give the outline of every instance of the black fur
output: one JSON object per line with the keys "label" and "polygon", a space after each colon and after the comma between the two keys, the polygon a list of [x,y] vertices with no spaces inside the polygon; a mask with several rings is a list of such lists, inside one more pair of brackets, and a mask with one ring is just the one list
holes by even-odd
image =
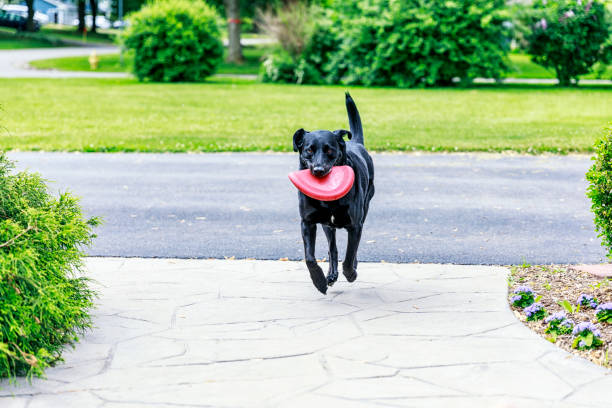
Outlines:
{"label": "black fur", "polygon": [[[299,170],[309,169],[314,176],[322,177],[329,173],[334,165],[347,165],[353,168],[355,175],[355,181],[350,191],[343,197],[335,201],[320,201],[309,197],[299,192],[299,209],[302,220],[301,227],[304,244],[306,264],[315,287],[325,295],[328,286],[332,286],[338,280],[338,254],[336,244],[336,228],[345,228],[349,234],[346,253],[343,263],[343,273],[349,282],[353,282],[357,276],[357,261],[356,256],[361,236],[363,225],[367,215],[370,201],[374,194],[374,169],[372,160],[365,148],[361,120],[356,106],[350,95],[346,92],[346,105],[351,131],[341,130],[332,131],[321,130],[310,132],[300,129],[293,136],[294,151],[299,152]],[[329,244],[329,269],[327,278],[315,259],[316,224],[321,224]],[[344,135],[350,140],[345,142]]]}

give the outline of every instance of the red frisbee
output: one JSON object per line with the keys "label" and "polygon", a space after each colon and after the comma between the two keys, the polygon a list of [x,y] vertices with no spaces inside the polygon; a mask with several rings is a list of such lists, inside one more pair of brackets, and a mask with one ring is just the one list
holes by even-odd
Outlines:
{"label": "red frisbee", "polygon": [[354,170],[349,166],[334,166],[330,172],[325,176],[320,178],[313,176],[308,169],[293,172],[289,174],[290,181],[304,194],[312,198],[323,201],[333,201],[342,197],[348,193],[354,182]]}

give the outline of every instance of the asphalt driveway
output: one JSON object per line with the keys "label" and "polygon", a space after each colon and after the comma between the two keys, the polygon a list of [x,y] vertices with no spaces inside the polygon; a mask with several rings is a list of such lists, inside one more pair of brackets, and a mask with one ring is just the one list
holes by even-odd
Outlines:
{"label": "asphalt driveway", "polygon": [[[605,254],[595,233],[585,189],[584,175],[590,164],[588,156],[528,156],[485,154],[375,154],[377,193],[372,202],[359,253],[359,260],[370,261],[478,264],[563,263],[601,262]],[[92,256],[209,258],[303,259],[303,249],[300,233],[296,191],[287,178],[287,173],[297,167],[297,157],[292,154],[117,154],[22,153],[13,152],[8,156],[18,160],[20,167],[40,171],[59,190],[69,189],[81,197],[87,213],[104,217],[104,225],[97,230],[98,237],[88,252]],[[317,258],[327,257],[325,237],[319,229]],[[338,233],[341,258],[345,248],[346,232]]]}

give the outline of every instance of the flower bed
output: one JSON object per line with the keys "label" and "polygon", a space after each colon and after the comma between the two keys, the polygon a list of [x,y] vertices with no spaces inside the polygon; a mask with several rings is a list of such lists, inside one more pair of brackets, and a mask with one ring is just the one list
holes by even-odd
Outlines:
{"label": "flower bed", "polygon": [[508,300],[513,311],[522,322],[548,340],[564,349],[605,367],[611,368],[612,348],[612,279],[596,277],[585,272],[577,271],[568,266],[527,266],[513,267],[509,279],[509,293]]}

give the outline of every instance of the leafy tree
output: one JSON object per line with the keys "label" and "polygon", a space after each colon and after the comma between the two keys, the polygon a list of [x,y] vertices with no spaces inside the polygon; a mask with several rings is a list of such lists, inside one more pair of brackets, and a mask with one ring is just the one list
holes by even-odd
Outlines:
{"label": "leafy tree", "polygon": [[604,3],[598,1],[564,0],[536,0],[532,7],[523,10],[519,17],[522,23],[528,53],[532,56],[533,61],[545,67],[554,69],[560,85],[565,86],[578,83],[579,76],[591,72],[596,63],[607,64],[612,61],[612,31],[610,14]]}

